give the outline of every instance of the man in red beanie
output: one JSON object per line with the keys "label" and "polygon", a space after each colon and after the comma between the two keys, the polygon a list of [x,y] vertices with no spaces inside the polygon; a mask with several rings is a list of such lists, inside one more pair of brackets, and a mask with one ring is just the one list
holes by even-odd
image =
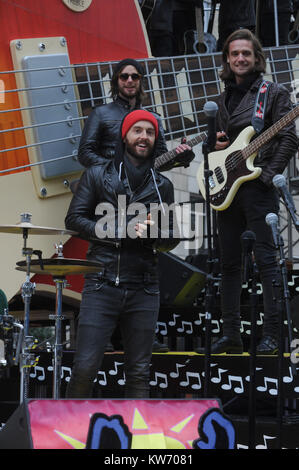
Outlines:
{"label": "man in red beanie", "polygon": [[[143,84],[144,69],[140,62],[131,58],[126,58],[117,63],[114,67],[111,83],[111,94],[113,101],[107,104],[95,107],[88,117],[83,130],[78,151],[78,160],[85,167],[104,162],[108,159],[114,158],[115,152],[115,147],[118,136],[121,123],[125,115],[132,110],[142,110],[142,101],[145,95]],[[189,146],[183,143],[179,145],[176,150],[179,157],[175,163],[173,160],[160,169],[160,171],[170,170],[174,165],[187,167],[194,157],[194,154]],[[155,158],[168,151],[161,119],[157,114],[151,113],[156,117],[159,128],[159,133],[155,147]],[[153,352],[168,352],[167,346],[161,343],[156,338],[153,347]],[[110,342],[108,350],[111,350],[112,346]]]}
{"label": "man in red beanie", "polygon": [[[100,165],[93,165],[83,173],[70,205],[65,222],[67,228],[78,232],[81,237],[90,241],[87,259],[102,263],[101,272],[86,275],[79,316],[77,343],[71,379],[67,388],[67,398],[88,398],[92,396],[93,384],[102,361],[106,345],[118,324],[121,331],[124,349],[125,398],[149,398],[149,371],[154,335],[160,302],[159,296],[158,251],[167,251],[173,249],[180,241],[176,227],[173,212],[163,210],[167,206],[171,206],[174,201],[174,190],[171,181],[154,169],[154,157],[159,134],[158,122],[154,115],[144,110],[135,110],[126,116],[120,126],[120,134],[116,143],[114,160],[108,159]],[[150,211],[154,207],[164,207],[153,236],[150,229],[155,222]],[[137,204],[144,209],[137,220],[130,209]],[[99,225],[106,230],[99,239]],[[131,236],[128,228],[134,226],[134,236]]]}

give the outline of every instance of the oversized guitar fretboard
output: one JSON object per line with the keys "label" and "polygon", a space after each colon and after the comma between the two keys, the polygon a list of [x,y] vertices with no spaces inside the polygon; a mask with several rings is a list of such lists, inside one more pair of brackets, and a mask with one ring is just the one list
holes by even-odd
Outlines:
{"label": "oversized guitar fretboard", "polygon": [[[32,69],[29,76],[36,81],[36,86],[25,86],[21,84],[15,87],[15,80],[23,75],[13,70],[2,71],[0,77],[1,133],[0,174],[29,170],[33,163],[27,163],[27,150],[38,148],[41,156],[37,166],[43,168],[51,167],[55,171],[61,167],[64,173],[69,161],[73,165],[77,155],[73,145],[77,148],[84,122],[94,107],[110,102],[111,98],[109,90],[115,60],[104,62],[65,65],[64,70],[69,74],[64,76],[63,81],[69,92],[74,88],[76,98],[73,99],[74,106],[72,121],[64,117],[64,100],[60,101],[56,99],[57,83],[61,63],[54,66],[48,64]],[[145,96],[143,105],[145,109],[158,113],[162,121],[167,142],[178,140],[184,136],[190,137],[202,132],[207,127],[207,119],[203,109],[207,101],[216,101],[221,91],[220,81],[218,72],[221,65],[221,53],[217,52],[210,54],[188,54],[182,57],[143,58],[139,59],[145,70],[144,82]],[[298,46],[285,46],[264,51],[271,66],[271,76],[266,78],[283,85],[291,91],[295,102],[298,85],[296,77],[297,66]],[[55,122],[51,119],[52,113],[43,112],[40,116],[41,104],[35,105],[15,107],[19,93],[29,95],[26,99],[32,104],[34,98],[40,102],[43,90],[43,109],[55,110]],[[27,146],[15,144],[11,138],[12,132],[21,132],[28,129],[28,136],[31,125],[34,130],[31,134],[32,138]],[[14,119],[7,119],[7,112],[11,117],[14,112],[25,112],[30,112],[26,126],[22,127],[14,123]],[[243,159],[246,155],[254,153],[260,142],[259,137],[239,154],[239,158]],[[54,124],[59,130],[59,139],[52,135],[49,144],[44,145],[50,134],[45,130],[45,139],[41,135],[43,129],[52,129]],[[156,161],[156,168],[173,159],[176,153],[171,153]],[[265,134],[261,146],[271,135]],[[141,1],[142,6],[155,0]],[[68,131],[72,122],[71,140]],[[63,134],[60,122],[65,122]],[[50,144],[55,150],[50,152]],[[74,104],[78,103],[78,112]]]}

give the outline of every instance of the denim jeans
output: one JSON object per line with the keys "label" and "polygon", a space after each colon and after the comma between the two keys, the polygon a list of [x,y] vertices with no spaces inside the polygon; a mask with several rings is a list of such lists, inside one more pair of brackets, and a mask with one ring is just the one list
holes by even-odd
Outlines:
{"label": "denim jeans", "polygon": [[134,289],[111,285],[107,281],[85,280],[79,317],[76,349],[71,377],[66,393],[66,398],[88,398],[92,397],[93,383],[102,362],[106,346],[116,326],[120,325],[124,349],[124,368],[126,381],[125,390],[125,396],[129,398],[149,398],[149,372],[155,329],[158,316],[160,300],[158,284],[139,286]]}
{"label": "denim jeans", "polygon": [[242,281],[242,253],[241,236],[244,231],[249,230],[253,231],[256,237],[254,255],[263,289],[264,317],[263,334],[275,337],[277,333],[277,324],[278,318],[276,301],[274,301],[273,280],[277,279],[278,269],[276,258],[276,250],[274,246],[271,230],[265,221],[266,215],[271,212],[278,213],[278,197],[275,189],[268,187],[258,180],[254,180],[245,183],[240,187],[231,205],[225,210],[218,213],[218,222],[222,280],[221,285],[221,305],[223,324],[223,334],[236,339],[240,337],[240,300]]}

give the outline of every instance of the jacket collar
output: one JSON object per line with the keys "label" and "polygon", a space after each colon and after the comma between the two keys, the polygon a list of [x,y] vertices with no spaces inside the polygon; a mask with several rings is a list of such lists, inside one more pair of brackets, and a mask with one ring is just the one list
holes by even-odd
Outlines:
{"label": "jacket collar", "polygon": [[[117,96],[117,98],[113,101],[118,104],[122,107],[129,111],[131,111],[132,110],[130,105],[129,101],[119,96]],[[136,103],[134,109],[139,109],[141,106],[140,100],[139,102],[137,98]]]}
{"label": "jacket collar", "polygon": [[[230,116],[231,117],[239,114],[245,111],[252,106],[255,101],[255,97],[258,90],[263,80],[263,75],[259,75],[256,80],[254,80],[244,97],[235,109]],[[226,88],[225,91],[222,95],[222,100],[224,107],[225,111],[227,114],[227,120],[229,117],[228,112],[225,104],[228,90]],[[245,98],[248,94],[249,92],[250,96],[249,99]]]}
{"label": "jacket collar", "polygon": [[229,80],[225,81],[225,90],[227,93],[229,89],[237,88],[242,89],[245,91],[253,90],[258,89],[260,84],[263,79],[262,75],[256,72],[249,75],[245,78],[244,82],[243,82],[239,85],[236,84],[235,80]]}

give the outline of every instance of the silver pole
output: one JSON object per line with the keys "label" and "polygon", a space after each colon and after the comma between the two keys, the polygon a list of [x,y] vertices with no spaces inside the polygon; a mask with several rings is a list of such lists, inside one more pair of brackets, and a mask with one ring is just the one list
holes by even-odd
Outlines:
{"label": "silver pole", "polygon": [[51,319],[55,318],[55,343],[54,348],[53,371],[53,399],[60,399],[61,374],[62,364],[62,353],[63,355],[62,346],[62,321],[64,318],[62,315],[62,292],[64,287],[66,287],[67,283],[66,279],[63,277],[59,277],[54,279],[56,287],[56,312],[54,316],[50,315]]}
{"label": "silver pole", "polygon": [[277,4],[277,0],[273,0],[274,11],[274,15],[275,33],[275,41],[277,48],[279,45],[279,37],[278,20]]}

